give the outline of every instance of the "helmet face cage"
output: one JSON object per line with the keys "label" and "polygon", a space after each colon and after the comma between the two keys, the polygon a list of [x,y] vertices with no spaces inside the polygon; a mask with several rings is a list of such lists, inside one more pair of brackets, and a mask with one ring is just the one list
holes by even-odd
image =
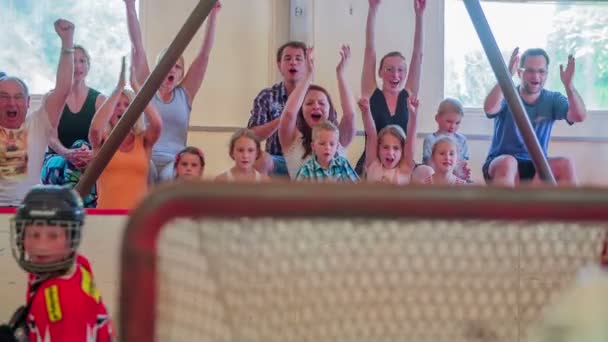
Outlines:
{"label": "helmet face cage", "polygon": [[[70,220],[20,219],[16,218],[11,220],[10,238],[12,251],[13,256],[17,262],[25,271],[39,275],[51,273],[58,273],[67,271],[73,264],[76,256],[76,252],[80,244],[81,236],[82,222]],[[25,249],[25,232],[27,228],[34,226],[52,226],[61,227],[66,230],[66,241],[69,252],[68,256],[62,260],[50,263],[41,263],[32,261],[31,257]]]}

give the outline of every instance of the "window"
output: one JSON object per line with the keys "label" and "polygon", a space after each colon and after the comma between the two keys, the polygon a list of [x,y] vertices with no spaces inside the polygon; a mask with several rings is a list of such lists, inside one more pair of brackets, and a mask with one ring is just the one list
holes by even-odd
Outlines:
{"label": "window", "polygon": [[[550,56],[549,75],[545,87],[552,90],[565,91],[560,79],[559,64],[566,64],[568,54],[572,53],[576,59],[576,70],[574,83],[589,109],[608,109],[608,4],[595,2],[519,2],[483,1],[482,7],[504,57],[507,62],[514,48],[519,46],[521,52],[527,48],[538,47],[544,48]],[[445,95],[460,99],[466,107],[482,107],[483,100],[496,80],[467,12],[464,3],[460,0],[445,0]],[[517,83],[517,76],[513,79]]]}
{"label": "window", "polygon": [[30,88],[31,94],[44,94],[54,86],[60,46],[60,41],[53,28],[54,21],[58,18],[65,18],[75,23],[75,43],[87,49],[91,57],[91,65],[87,81],[88,85],[108,94],[113,89],[117,81],[121,57],[130,54],[130,43],[127,31],[124,4],[122,0],[101,1],[65,0],[0,0],[0,47],[0,71],[23,78]]}

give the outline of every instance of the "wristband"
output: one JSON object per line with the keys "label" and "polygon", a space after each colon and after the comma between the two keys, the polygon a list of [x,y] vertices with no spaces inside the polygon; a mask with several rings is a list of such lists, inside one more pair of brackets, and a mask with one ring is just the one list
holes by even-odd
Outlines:
{"label": "wristband", "polygon": [[70,54],[74,53],[75,49],[73,48],[62,48],[61,53],[64,54]]}

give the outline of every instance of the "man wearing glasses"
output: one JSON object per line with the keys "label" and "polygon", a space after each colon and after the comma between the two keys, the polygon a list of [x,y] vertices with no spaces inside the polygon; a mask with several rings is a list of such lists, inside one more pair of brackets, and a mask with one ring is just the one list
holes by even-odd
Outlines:
{"label": "man wearing glasses", "polygon": [[[544,154],[546,156],[552,128],[555,120],[565,120],[570,124],[583,121],[586,116],[586,109],[583,101],[573,85],[575,66],[575,59],[570,55],[565,69],[560,65],[560,75],[566,91],[566,96],[560,93],[544,89],[549,63],[549,57],[543,49],[528,49],[519,58],[519,50],[517,47],[510,58],[509,69],[513,76],[516,70],[521,81],[518,91]],[[483,173],[486,181],[496,185],[513,187],[518,184],[520,180],[540,180],[510,110],[507,105],[500,87],[496,85],[485,99],[484,110],[488,118],[494,119],[494,133],[489,153],[483,168]],[[547,158],[549,165],[559,185],[576,185],[576,179],[573,162],[569,159],[564,157]]]}
{"label": "man wearing glasses", "polygon": [[28,114],[30,99],[28,88],[24,81],[17,77],[4,75],[0,79],[0,206],[17,206],[31,187],[39,182],[41,169],[44,156],[51,134],[56,131],[62,110],[70,90],[74,68],[73,51],[73,43],[74,25],[66,20],[59,19],[55,23],[55,29],[62,42],[60,59],[54,89],[44,96],[39,109]]}

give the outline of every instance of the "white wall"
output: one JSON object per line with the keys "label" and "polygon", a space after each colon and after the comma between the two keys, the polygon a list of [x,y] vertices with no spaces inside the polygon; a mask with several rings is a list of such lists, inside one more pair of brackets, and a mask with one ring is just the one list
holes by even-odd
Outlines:
{"label": "white wall", "polygon": [[[128,216],[87,215],[81,248],[81,252],[90,260],[98,288],[107,307],[113,318],[117,318],[120,264],[120,250],[122,239],[122,233]],[[7,321],[16,308],[25,304],[27,275],[17,264],[12,255],[9,243],[9,231],[11,215],[0,214],[0,322]]]}
{"label": "white wall", "polygon": [[[303,6],[306,18],[298,18],[296,23],[301,26],[296,35],[315,47],[316,61],[315,82],[328,88],[337,101],[337,85],[335,74],[339,46],[344,43],[350,44],[353,54],[352,60],[347,70],[347,77],[356,96],[360,95],[360,77],[364,45],[364,34],[368,0],[296,0],[296,4]],[[599,171],[607,167],[608,137],[603,129],[608,122],[608,113],[591,112],[586,122],[572,126],[561,123],[556,124],[553,135],[555,139],[550,147],[550,154],[572,157],[577,165],[579,177],[582,184],[608,185],[608,181]],[[421,115],[418,128],[420,137],[436,130],[434,116],[436,107],[443,97],[444,79],[444,67],[443,63],[444,1],[428,1],[424,21],[425,37],[422,82],[420,94],[421,104]],[[384,0],[378,16],[376,33],[378,56],[393,50],[399,50],[410,59],[413,37],[414,15],[411,1],[393,0]],[[467,109],[460,131],[469,136],[472,166],[475,180],[481,181],[481,166],[485,160],[493,130],[493,123],[479,110]],[[211,177],[229,167],[232,163],[226,154],[226,147],[230,135],[229,131],[217,132],[217,127],[195,127],[189,137],[190,143],[204,148],[208,155],[207,177]],[[353,163],[363,150],[362,138],[358,138],[348,150],[350,159]],[[243,111],[249,111],[251,98],[240,99]],[[421,153],[422,139],[418,139],[417,153]],[[247,114],[243,114],[239,125],[245,125]],[[220,126],[226,126],[221,119],[212,119]],[[586,157],[584,151],[594,153],[594,158]],[[362,128],[361,121],[357,120],[358,128]],[[267,65],[261,62],[258,67],[262,68]],[[270,77],[265,84],[273,83]],[[231,46],[235,52],[239,47]],[[207,91],[204,84],[203,94]]]}
{"label": "white wall", "polygon": [[[235,129],[246,125],[253,100],[259,91],[280,79],[275,62],[276,49],[290,37],[290,1],[286,0],[225,0],[219,19],[215,46],[212,53],[207,75],[193,108],[189,144],[203,148],[207,156],[206,178],[212,178],[232,165],[227,153],[227,146],[231,134]],[[338,47],[344,43],[350,44],[353,53],[352,60],[347,70],[347,76],[355,95],[359,96],[367,0],[290,0],[305,8],[308,16],[291,22],[296,29],[292,34],[315,46],[317,67],[315,82],[328,88],[337,101],[337,83],[335,77],[335,67],[338,60]],[[550,154],[570,157],[575,161],[581,184],[596,185],[608,185],[608,180],[600,171],[608,167],[608,135],[604,128],[608,126],[608,112],[591,112],[585,122],[570,126],[562,122],[557,124],[553,132],[554,139],[550,146]],[[436,107],[443,97],[444,67],[443,63],[444,1],[427,1],[424,25],[425,36],[421,92],[421,113],[418,130],[420,137],[436,130],[434,116]],[[140,2],[141,19],[150,63],[154,63],[155,57],[160,50],[167,46],[195,4],[197,0],[183,0],[178,7],[164,0],[148,0]],[[377,21],[377,47],[379,56],[389,51],[398,50],[409,58],[411,54],[414,15],[410,0],[384,0]],[[461,131],[469,137],[474,179],[481,180],[480,170],[488,151],[494,124],[478,109],[466,109]],[[185,53],[187,63],[192,60],[201,43],[201,29]],[[355,162],[364,147],[360,137],[350,147],[348,153],[351,161]],[[421,153],[422,139],[418,139],[417,154]],[[31,108],[36,108],[39,104],[34,100]],[[357,126],[362,129],[361,121],[357,118]]]}
{"label": "white wall", "polygon": [[[271,84],[276,78],[275,50],[288,38],[287,1],[281,0],[242,0],[238,1],[222,1],[222,9],[219,17],[215,42],[210,61],[200,93],[195,99],[191,119],[191,126],[210,126],[237,127],[246,125],[253,99],[261,89]],[[175,2],[163,0],[140,1],[140,13],[146,48],[150,65],[153,66],[158,53],[169,44],[187,17],[198,2],[194,0],[180,0],[177,7]],[[203,25],[183,55],[188,66],[200,48],[205,25]]]}

